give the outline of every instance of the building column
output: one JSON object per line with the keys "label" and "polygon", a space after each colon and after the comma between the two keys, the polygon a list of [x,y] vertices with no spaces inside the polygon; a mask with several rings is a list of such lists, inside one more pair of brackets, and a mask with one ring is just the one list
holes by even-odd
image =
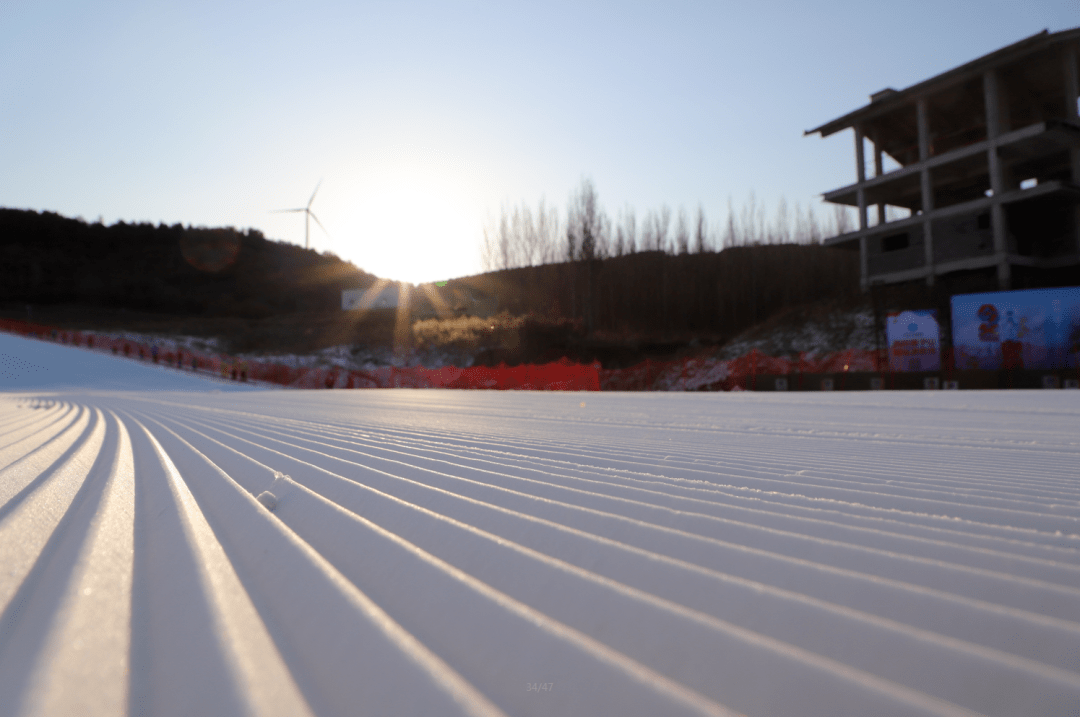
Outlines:
{"label": "building column", "polygon": [[869,290],[868,261],[868,241],[865,236],[859,238],[860,266],[860,288],[861,292],[865,293]]}
{"label": "building column", "polygon": [[[921,191],[921,208],[923,219],[922,223],[924,246],[924,263],[928,272],[926,278],[927,284],[932,286],[934,282],[934,262],[932,229],[930,216],[933,211],[933,189],[929,169],[925,165],[920,169]],[[930,138],[927,102],[926,97],[919,97],[916,103],[916,108],[920,164],[929,159],[930,151]]]}
{"label": "building column", "polygon": [[[862,185],[866,180],[864,148],[864,136],[861,124],[854,124],[857,178],[856,192],[858,211],[859,231],[867,229],[867,212],[865,191]],[[860,290],[865,293],[869,287],[868,264],[868,239],[864,236],[859,238],[860,264]]]}
{"label": "building column", "polygon": [[[1074,43],[1066,49],[1064,59],[1066,118],[1073,122],[1080,122],[1080,115],[1077,104],[1080,93],[1080,68],[1078,68],[1078,52]],[[1074,147],[1070,149],[1072,183],[1080,187],[1080,148]],[[1076,247],[1077,252],[1080,253],[1080,203],[1074,206],[1074,227]]]}
{"label": "building column", "polygon": [[[880,177],[883,173],[883,152],[877,135],[873,136],[874,152],[875,178]],[[884,224],[886,221],[885,203],[881,202],[876,204],[877,210],[877,224]]]}
{"label": "building column", "polygon": [[1006,290],[1010,288],[1011,280],[1011,267],[1008,260],[1007,233],[1005,213],[1001,198],[1005,188],[1001,163],[996,140],[1001,133],[1001,118],[998,79],[995,71],[989,70],[983,74],[984,103],[986,116],[988,147],[988,165],[992,196],[991,211],[991,223],[997,267],[998,290]]}
{"label": "building column", "polygon": [[867,219],[867,208],[864,189],[862,185],[866,180],[864,145],[864,135],[860,124],[855,124],[854,128],[855,134],[857,173],[857,199],[859,218],[859,230],[865,230],[868,224]]}

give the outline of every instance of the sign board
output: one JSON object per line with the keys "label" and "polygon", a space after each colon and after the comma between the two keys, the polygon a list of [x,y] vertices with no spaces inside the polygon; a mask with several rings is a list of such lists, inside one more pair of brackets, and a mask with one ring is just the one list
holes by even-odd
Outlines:
{"label": "sign board", "polygon": [[887,318],[886,331],[890,369],[897,372],[912,371],[936,371],[941,369],[941,361],[939,327],[936,310],[918,310],[890,313]]}
{"label": "sign board", "polygon": [[342,290],[342,310],[398,308],[400,292],[398,284],[385,284],[380,290],[367,289]]}
{"label": "sign board", "polygon": [[1070,287],[960,295],[952,296],[952,319],[955,366],[959,369],[997,369],[1006,368],[1051,369],[1074,368],[1080,366],[1080,287]]}
{"label": "sign board", "polygon": [[342,290],[342,310],[350,310],[362,308],[362,302],[365,290],[359,289],[355,290]]}

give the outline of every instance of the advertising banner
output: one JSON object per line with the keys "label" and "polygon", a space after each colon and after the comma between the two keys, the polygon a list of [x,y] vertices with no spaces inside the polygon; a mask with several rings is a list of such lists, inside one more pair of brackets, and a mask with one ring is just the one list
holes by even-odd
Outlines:
{"label": "advertising banner", "polygon": [[919,310],[890,313],[887,318],[886,331],[890,369],[897,372],[914,371],[936,371],[941,369],[941,360],[939,330],[936,311],[932,310]]}
{"label": "advertising banner", "polygon": [[955,365],[957,369],[1054,369],[1077,368],[1080,351],[1080,287],[1070,287],[960,295],[952,296],[952,328]]}
{"label": "advertising banner", "polygon": [[363,303],[363,299],[366,292],[364,289],[357,289],[353,290],[343,290],[341,295],[342,299],[342,304],[341,308],[345,311],[364,308]]}

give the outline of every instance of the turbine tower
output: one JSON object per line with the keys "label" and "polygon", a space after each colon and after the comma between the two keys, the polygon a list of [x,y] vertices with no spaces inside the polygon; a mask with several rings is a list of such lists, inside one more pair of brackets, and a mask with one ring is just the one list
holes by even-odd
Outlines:
{"label": "turbine tower", "polygon": [[306,206],[302,208],[286,209],[273,211],[272,213],[292,213],[303,212],[305,215],[305,249],[309,249],[309,238],[310,220],[313,219],[320,226],[329,238],[329,233],[316,216],[310,209],[322,181],[320,180]]}

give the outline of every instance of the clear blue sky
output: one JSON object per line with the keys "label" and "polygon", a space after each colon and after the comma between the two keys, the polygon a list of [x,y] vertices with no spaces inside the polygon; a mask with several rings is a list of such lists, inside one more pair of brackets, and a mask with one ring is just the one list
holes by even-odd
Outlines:
{"label": "clear blue sky", "polygon": [[325,180],[312,208],[333,236],[312,230],[314,248],[331,250],[378,276],[417,282],[477,272],[482,228],[504,202],[533,204],[543,196],[563,210],[572,189],[589,176],[609,214],[630,205],[640,213],[660,205],[704,207],[712,222],[723,221],[729,195],[738,204],[752,191],[770,206],[783,196],[804,206],[854,178],[851,133],[821,140],[801,132],[866,103],[868,94],[889,85],[899,89],[1044,29],[1055,31],[1080,25],[1078,0],[983,0],[784,2],[368,2],[63,2],[2,0],[0,18],[0,206],[52,211],[97,220],[259,228],[269,237],[303,244],[303,217],[269,211],[303,205],[321,178]]}

